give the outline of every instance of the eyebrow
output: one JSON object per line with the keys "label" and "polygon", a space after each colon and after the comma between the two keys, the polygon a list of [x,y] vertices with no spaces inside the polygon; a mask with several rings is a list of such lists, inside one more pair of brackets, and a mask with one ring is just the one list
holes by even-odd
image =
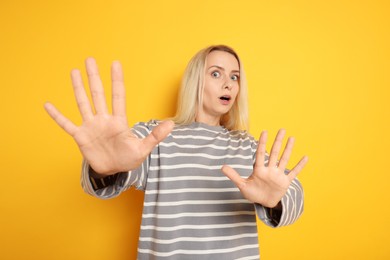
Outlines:
{"label": "eyebrow", "polygon": [[[213,65],[209,67],[208,70],[209,70],[214,67],[215,67],[221,70],[225,71],[226,70],[222,67],[217,65]],[[232,70],[231,72],[237,73],[241,72],[238,70]]]}

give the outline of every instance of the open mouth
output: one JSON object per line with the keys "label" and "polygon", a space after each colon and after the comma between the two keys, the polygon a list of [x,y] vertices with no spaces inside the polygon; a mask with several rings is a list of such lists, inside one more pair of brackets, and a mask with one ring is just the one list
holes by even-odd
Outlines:
{"label": "open mouth", "polygon": [[227,95],[223,95],[225,96],[221,96],[220,99],[224,101],[230,101],[231,99],[231,97]]}

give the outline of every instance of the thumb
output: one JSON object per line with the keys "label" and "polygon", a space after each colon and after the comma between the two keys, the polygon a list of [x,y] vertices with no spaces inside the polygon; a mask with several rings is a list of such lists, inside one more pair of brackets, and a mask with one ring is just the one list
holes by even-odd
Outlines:
{"label": "thumb", "polygon": [[143,139],[143,142],[146,148],[150,151],[160,142],[167,137],[174,127],[174,122],[170,120],[161,123],[153,129],[151,133]]}
{"label": "thumb", "polygon": [[221,170],[225,175],[226,176],[240,189],[245,185],[245,180],[232,168],[230,166],[224,165]]}

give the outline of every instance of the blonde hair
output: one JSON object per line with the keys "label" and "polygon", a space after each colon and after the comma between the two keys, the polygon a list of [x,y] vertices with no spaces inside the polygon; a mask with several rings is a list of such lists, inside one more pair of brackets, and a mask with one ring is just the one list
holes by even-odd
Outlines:
{"label": "blonde hair", "polygon": [[176,124],[183,125],[188,125],[195,121],[199,105],[202,104],[204,83],[205,69],[206,60],[209,53],[213,51],[223,51],[232,54],[238,61],[240,70],[239,91],[235,102],[229,112],[222,116],[221,119],[220,124],[230,130],[248,130],[249,126],[248,117],[247,84],[242,64],[236,52],[232,48],[225,45],[213,45],[199,51],[189,62],[186,68],[183,76],[180,90],[178,100],[176,114],[172,119]]}

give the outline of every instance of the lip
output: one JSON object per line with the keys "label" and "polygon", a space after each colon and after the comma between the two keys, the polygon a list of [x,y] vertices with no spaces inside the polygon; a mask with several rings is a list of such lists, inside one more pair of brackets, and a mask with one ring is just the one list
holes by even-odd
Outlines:
{"label": "lip", "polygon": [[232,99],[230,95],[222,95],[224,96],[220,96],[219,99],[221,103],[221,104],[226,105],[230,104],[230,102]]}

